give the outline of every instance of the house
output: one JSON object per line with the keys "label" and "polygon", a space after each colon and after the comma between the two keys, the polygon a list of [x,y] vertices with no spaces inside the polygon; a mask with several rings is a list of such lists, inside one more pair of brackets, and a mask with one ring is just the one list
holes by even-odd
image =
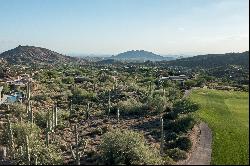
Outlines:
{"label": "house", "polygon": [[159,80],[159,81],[163,81],[167,80],[176,81],[182,84],[183,86],[184,84],[184,82],[189,78],[185,75],[180,75],[178,76],[161,77]]}
{"label": "house", "polygon": [[19,92],[14,92],[14,93],[10,95],[5,95],[7,96],[6,103],[13,103],[19,101],[21,101],[22,100],[24,96],[23,93]]}
{"label": "house", "polygon": [[188,79],[189,78],[185,75],[181,75],[177,76],[172,76],[166,77],[162,77],[161,76],[160,81],[164,80],[162,81],[166,80],[179,81],[184,81]]}

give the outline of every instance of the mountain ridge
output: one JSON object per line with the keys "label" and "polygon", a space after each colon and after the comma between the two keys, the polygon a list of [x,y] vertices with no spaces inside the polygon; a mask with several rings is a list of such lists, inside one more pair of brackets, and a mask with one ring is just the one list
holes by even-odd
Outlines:
{"label": "mountain ridge", "polygon": [[19,45],[18,47],[8,50],[0,54],[0,59],[2,59],[9,63],[10,64],[47,64],[64,63],[68,63],[74,61],[76,61],[78,58],[67,56],[48,49],[46,48],[31,46],[23,46]]}
{"label": "mountain ridge", "polygon": [[128,51],[114,55],[110,57],[109,58],[109,59],[124,60],[130,60],[145,61],[149,60],[152,61],[156,61],[169,60],[173,60],[176,58],[172,57],[166,57],[156,54],[155,53],[143,50],[132,50]]}
{"label": "mountain ridge", "polygon": [[245,67],[249,68],[249,51],[243,51],[245,52],[237,53],[233,53],[235,52],[230,53],[220,54],[213,54],[199,55],[191,57],[187,57],[170,61],[167,62],[167,65],[172,66],[180,66],[193,68],[198,67],[209,68],[221,66],[234,65],[241,65]]}

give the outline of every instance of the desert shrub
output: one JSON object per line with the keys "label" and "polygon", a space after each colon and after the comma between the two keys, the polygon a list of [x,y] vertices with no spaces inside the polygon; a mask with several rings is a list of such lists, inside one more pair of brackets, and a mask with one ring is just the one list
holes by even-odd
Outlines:
{"label": "desert shrub", "polygon": [[17,117],[25,117],[22,115],[26,114],[26,107],[23,105],[19,103],[12,103],[14,104],[10,105],[10,113]]}
{"label": "desert shrub", "polygon": [[[17,123],[12,123],[13,135],[14,141],[16,148],[18,148],[22,145],[23,149],[26,141],[26,136],[28,136],[29,141],[29,145],[31,161],[34,165],[35,159],[35,155],[38,156],[37,161],[38,159],[38,164],[45,164],[43,165],[52,164],[62,164],[62,160],[61,153],[59,146],[51,145],[47,146],[46,148],[44,140],[40,138],[41,132],[41,131],[37,125],[29,123],[19,122]],[[26,157],[22,156],[17,151],[15,152],[16,160],[17,164],[27,164],[27,161]],[[7,130],[4,130],[5,135],[7,136]]]}
{"label": "desert shrub", "polygon": [[49,100],[49,96],[46,94],[40,94],[42,95],[38,94],[40,95],[36,95],[31,98],[32,99],[38,102],[44,101],[48,101]]}
{"label": "desert shrub", "polygon": [[178,134],[177,134],[174,132],[167,132],[165,135],[165,140],[167,141],[176,140],[178,138]]}
{"label": "desert shrub", "polygon": [[189,100],[185,99],[178,101],[174,103],[173,108],[173,110],[174,112],[180,114],[178,113],[184,114],[182,113],[187,113],[197,111],[199,107],[197,106],[199,105]]}
{"label": "desert shrub", "polygon": [[62,78],[62,83],[67,84],[73,84],[75,81],[73,77],[64,77],[66,78]]}
{"label": "desert shrub", "polygon": [[124,115],[142,115],[146,113],[145,106],[145,105],[133,98],[131,98],[125,101],[119,101],[117,105],[117,108],[119,108],[121,114]]}
{"label": "desert shrub", "polygon": [[186,152],[177,148],[173,148],[175,149],[168,149],[166,152],[166,154],[174,160],[174,161],[183,160],[187,158],[187,156]]}
{"label": "desert shrub", "polygon": [[121,130],[117,129],[110,132],[105,133],[103,136],[100,147],[101,158],[104,164],[124,164],[128,165],[135,164],[163,164],[164,162],[157,152],[153,150],[146,145],[145,142],[143,135],[139,134],[139,133],[128,130]]}
{"label": "desert shrub", "polygon": [[[37,159],[37,164],[40,165],[48,165],[52,164],[55,165],[59,165],[63,163],[62,157],[61,154],[60,146],[58,146],[51,144],[50,143],[48,147],[46,147],[44,143],[36,139],[32,146],[30,146],[30,158],[31,158],[30,162],[32,165],[35,164],[35,155],[38,156]],[[20,155],[20,153],[16,153],[16,163],[19,165],[28,165],[26,157]]]}
{"label": "desert shrub", "polygon": [[93,129],[91,133],[91,134],[96,135],[102,135],[103,133],[103,129],[99,127],[98,127],[94,129]]}
{"label": "desert shrub", "polygon": [[90,92],[88,92],[84,89],[78,88],[74,88],[72,91],[72,95],[71,97],[74,104],[79,104],[83,102],[83,100],[87,100],[96,101],[96,93]]}
{"label": "desert shrub", "polygon": [[155,112],[160,113],[164,111],[169,106],[169,102],[167,97],[159,95],[160,94],[156,94],[153,96],[149,96],[148,99],[148,106],[153,108]]}
{"label": "desert shrub", "polygon": [[192,144],[191,140],[187,137],[180,137],[175,141],[176,147],[177,147],[182,150],[183,150],[187,151],[191,149],[192,145]]}
{"label": "desert shrub", "polygon": [[176,119],[178,116],[179,115],[175,112],[173,111],[169,111],[171,112],[168,112],[163,115],[163,119],[167,119],[172,120]]}
{"label": "desert shrub", "polygon": [[178,119],[174,121],[170,121],[167,123],[166,124],[165,129],[169,130],[170,131],[178,133],[181,132],[186,132],[191,129],[192,129],[195,123],[195,119],[191,116],[189,115],[184,117],[178,118]]}
{"label": "desert shrub", "polygon": [[189,138],[184,136],[180,137],[178,137],[178,138],[168,142],[166,145],[167,148],[171,149],[175,148],[179,148],[181,150],[187,151],[191,149],[192,144]]}
{"label": "desert shrub", "polygon": [[41,128],[45,128],[46,126],[47,114],[48,113],[43,111],[39,111],[34,113],[34,118],[35,116],[34,120],[37,126],[39,126]]}

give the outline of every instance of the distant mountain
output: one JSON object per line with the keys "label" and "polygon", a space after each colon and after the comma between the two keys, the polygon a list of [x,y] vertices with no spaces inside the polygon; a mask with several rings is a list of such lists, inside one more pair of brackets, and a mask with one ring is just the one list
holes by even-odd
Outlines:
{"label": "distant mountain", "polygon": [[249,68],[249,51],[244,51],[246,52],[238,53],[234,53],[218,54],[214,54],[200,55],[192,57],[178,59],[173,61],[165,62],[170,66],[180,66],[192,68],[200,67],[203,68],[210,68],[222,66],[233,65],[239,65],[244,67]]}
{"label": "distant mountain", "polygon": [[129,51],[118,54],[118,55],[107,58],[108,59],[122,60],[127,61],[149,61],[147,60],[152,61],[161,61],[166,60],[166,61],[170,60],[174,60],[176,58],[172,57],[164,57],[160,55],[154,54],[154,53],[142,50],[131,50],[133,51]]}
{"label": "distant mountain", "polygon": [[4,52],[0,54],[0,59],[2,59],[6,61],[10,64],[55,64],[62,63],[75,62],[79,59],[77,58],[72,57],[64,55],[63,55],[54,51],[44,48],[32,46],[23,46],[19,45],[19,46],[15,48]]}

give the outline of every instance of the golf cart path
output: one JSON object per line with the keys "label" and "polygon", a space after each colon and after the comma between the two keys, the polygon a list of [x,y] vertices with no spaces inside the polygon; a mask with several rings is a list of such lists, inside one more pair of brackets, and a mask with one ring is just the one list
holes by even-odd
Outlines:
{"label": "golf cart path", "polygon": [[[195,138],[192,142],[193,142],[193,146],[190,153],[189,154],[187,159],[182,161],[177,162],[177,165],[210,165],[211,159],[212,147],[211,149],[212,141],[212,132],[211,130],[206,123],[202,122],[201,122],[196,130],[197,131],[193,134]],[[195,88],[190,89],[192,90],[186,90],[184,94],[183,98],[187,98],[190,94],[193,89],[197,89]]]}
{"label": "golf cart path", "polygon": [[176,164],[179,165],[210,165],[211,160],[211,156],[212,148],[211,150],[212,138],[212,134],[211,130],[206,123],[202,122],[199,125],[199,130],[200,134],[197,137],[197,141],[191,151],[188,158],[186,160],[180,161]]}

